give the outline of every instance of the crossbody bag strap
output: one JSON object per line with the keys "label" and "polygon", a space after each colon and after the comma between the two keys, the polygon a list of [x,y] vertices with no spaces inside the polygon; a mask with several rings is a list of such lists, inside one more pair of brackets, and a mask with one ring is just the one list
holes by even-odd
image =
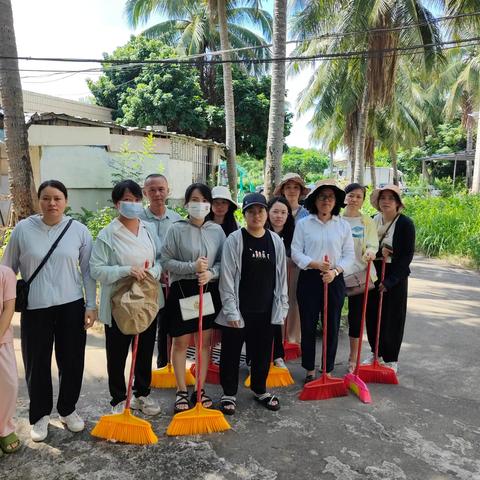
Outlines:
{"label": "crossbody bag strap", "polygon": [[73,221],[71,218],[65,227],[55,241],[48,252],[47,253],[40,264],[26,283],[29,286],[38,274],[48,260],[51,255],[58,245],[60,241],[65,234],[69,228]]}
{"label": "crossbody bag strap", "polygon": [[392,225],[393,225],[400,215],[400,213],[399,212],[389,225],[386,230],[382,236],[379,241],[379,246],[380,248],[381,244],[387,235]]}

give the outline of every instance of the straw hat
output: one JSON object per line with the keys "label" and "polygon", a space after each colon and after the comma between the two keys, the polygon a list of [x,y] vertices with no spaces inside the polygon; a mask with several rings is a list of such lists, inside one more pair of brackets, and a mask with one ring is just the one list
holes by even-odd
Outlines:
{"label": "straw hat", "polygon": [[340,205],[342,208],[344,203],[345,197],[345,193],[341,188],[337,186],[335,179],[325,179],[323,180],[316,181],[315,188],[311,190],[305,201],[305,207],[309,210],[312,202],[312,200],[316,197],[315,193],[322,189],[329,188],[333,190],[336,198],[336,205]]}
{"label": "straw hat", "polygon": [[288,181],[292,181],[299,184],[301,188],[300,196],[305,196],[309,193],[310,189],[306,186],[304,181],[299,174],[295,173],[286,173],[283,177],[281,183],[276,187],[274,191],[274,195],[277,196],[282,195],[282,190],[285,185]]}
{"label": "straw hat", "polygon": [[397,185],[393,184],[389,184],[381,188],[378,188],[373,191],[370,196],[370,201],[372,206],[379,211],[380,211],[378,200],[381,192],[387,190],[389,190],[395,194],[400,205],[400,209],[406,208],[401,198],[401,190]]}
{"label": "straw hat", "polygon": [[235,208],[239,208],[238,207],[237,203],[232,200],[231,193],[229,189],[225,186],[214,186],[212,190],[212,198],[213,200],[218,199],[223,199],[228,201],[232,204],[233,204]]}

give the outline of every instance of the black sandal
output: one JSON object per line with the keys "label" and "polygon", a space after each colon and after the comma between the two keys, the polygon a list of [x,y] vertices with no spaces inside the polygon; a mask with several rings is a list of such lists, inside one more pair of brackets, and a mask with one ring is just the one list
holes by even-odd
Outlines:
{"label": "black sandal", "polygon": [[226,415],[234,415],[236,410],[236,397],[234,396],[223,395],[221,398],[220,403],[220,410]]}
{"label": "black sandal", "polygon": [[[272,411],[277,411],[280,409],[280,405],[278,397],[268,392],[258,396],[257,395],[254,397],[256,401],[260,403],[266,407],[268,409]],[[277,403],[272,403],[275,402]]]}
{"label": "black sandal", "polygon": [[315,376],[313,375],[308,375],[306,377],[305,376],[304,385],[310,382],[315,380]]}
{"label": "black sandal", "polygon": [[[188,410],[191,408],[190,404],[188,400],[188,392],[186,391],[177,391],[176,394],[176,399],[174,405],[174,413],[180,413]],[[189,408],[178,408],[185,405]]]}
{"label": "black sandal", "polygon": [[[211,398],[207,395],[206,394],[204,389],[202,387],[201,392],[201,401],[202,405],[206,408],[212,408],[213,406],[213,402]],[[197,401],[197,391],[195,391],[191,394],[190,401],[192,405],[196,405]],[[210,405],[205,405],[208,404]]]}

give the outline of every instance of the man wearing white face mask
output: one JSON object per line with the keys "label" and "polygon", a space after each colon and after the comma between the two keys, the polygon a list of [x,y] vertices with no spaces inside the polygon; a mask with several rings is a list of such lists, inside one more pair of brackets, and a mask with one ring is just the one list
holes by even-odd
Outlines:
{"label": "man wearing white face mask", "polygon": [[[208,358],[211,332],[216,315],[221,309],[218,285],[222,247],[226,236],[219,224],[204,219],[210,211],[212,196],[209,187],[198,182],[188,187],[185,194],[185,206],[189,215],[188,219],[175,222],[168,231],[161,252],[161,264],[163,269],[170,272],[171,282],[171,290],[166,303],[165,314],[168,324],[169,333],[173,340],[172,347],[172,359],[177,385],[177,391],[174,409],[175,413],[189,409],[196,397],[195,392],[189,401],[185,380],[186,354],[191,334],[194,333],[198,352],[198,317],[184,320],[179,301],[199,294],[199,285],[203,285],[205,292],[211,295],[214,312],[203,316],[203,334],[202,354],[204,359]],[[212,407],[212,400],[207,396],[202,388],[202,405],[207,408]],[[208,364],[206,360],[202,365],[200,384],[204,385]]]}
{"label": "man wearing white face mask", "polygon": [[[125,407],[126,389],[124,371],[130,345],[133,339],[133,335],[126,335],[121,332],[111,311],[111,301],[117,281],[130,275],[140,282],[146,278],[147,272],[156,279],[160,278],[161,268],[156,259],[155,232],[151,225],[140,220],[143,211],[142,200],[142,191],[139,185],[131,180],[125,180],[116,184],[112,191],[112,200],[119,213],[119,217],[113,220],[108,226],[101,230],[96,240],[90,260],[91,277],[100,282],[101,290],[99,319],[105,326],[106,347],[108,376],[111,398],[112,413],[122,413]],[[156,321],[154,320],[148,328],[139,335],[137,355],[133,388],[134,394],[130,407],[141,410],[145,415],[154,415],[159,413],[160,409],[157,403],[150,398],[151,366],[156,334]],[[160,308],[164,305],[163,293],[160,287],[158,303]]]}

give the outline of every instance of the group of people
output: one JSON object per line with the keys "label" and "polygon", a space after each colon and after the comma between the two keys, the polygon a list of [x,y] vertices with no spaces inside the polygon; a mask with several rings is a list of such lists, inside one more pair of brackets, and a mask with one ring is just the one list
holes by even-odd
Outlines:
{"label": "group of people", "polygon": [[[372,192],[371,203],[379,212],[373,219],[360,212],[367,192],[363,185],[351,184],[343,190],[332,181],[321,181],[310,191],[298,174],[286,174],[269,203],[261,193],[247,193],[241,206],[244,228],[234,216],[239,207],[226,187],[194,183],[186,189],[184,203],[187,219],[167,207],[169,188],[166,176],[154,173],[146,178],[143,187],[131,180],[120,181],[112,190],[112,201],[119,215],[99,233],[94,243],[87,227],[65,215],[69,192],[59,180],[46,181],[37,189],[41,213],[20,221],[14,229],[0,263],[0,449],[9,454],[21,447],[13,425],[18,384],[10,321],[14,313],[16,273],[28,281],[56,240],[60,240],[30,285],[27,308],[21,312],[21,347],[30,402],[29,413],[32,441],[45,441],[53,405],[51,358],[54,347],[59,376],[57,410],[61,420],[71,432],[80,432],[85,425],[76,408],[82,385],[87,330],[98,320],[104,325],[110,405],[114,413],[122,412],[126,403],[125,366],[133,336],[123,333],[112,311],[112,297],[120,280],[130,277],[141,285],[148,275],[158,281],[158,315],[139,336],[131,408],[152,416],[161,410],[150,394],[152,362],[156,338],[158,342],[157,367],[162,367],[171,359],[176,377],[175,412],[187,411],[196,401],[196,391],[189,396],[185,376],[187,351],[193,334],[197,350],[209,358],[213,328],[221,330],[220,380],[223,391],[219,407],[227,415],[235,414],[241,352],[245,342],[251,376],[251,389],[257,402],[273,412],[280,408],[279,398],[265,388],[270,362],[285,368],[283,340],[301,344],[305,383],[315,380],[316,328],[323,311],[323,283],[328,283],[328,327],[326,372],[334,370],[341,313],[346,294],[344,276],[365,271],[368,261],[375,262],[370,277],[376,288],[370,292],[367,320],[368,339],[373,353],[379,292],[383,292],[383,314],[379,353],[386,365],[396,370],[406,316],[409,265],[413,258],[415,233],[412,221],[400,212],[404,209],[399,188],[392,184]],[[352,372],[358,343],[362,294],[348,297],[350,349],[348,369]],[[185,318],[181,301],[198,294],[201,285],[205,293],[202,345],[198,345],[198,318]],[[204,388],[208,362],[198,372],[202,406],[213,407],[213,401]],[[386,259],[386,276],[380,277],[382,258]],[[96,284],[101,286],[97,313]]]}

